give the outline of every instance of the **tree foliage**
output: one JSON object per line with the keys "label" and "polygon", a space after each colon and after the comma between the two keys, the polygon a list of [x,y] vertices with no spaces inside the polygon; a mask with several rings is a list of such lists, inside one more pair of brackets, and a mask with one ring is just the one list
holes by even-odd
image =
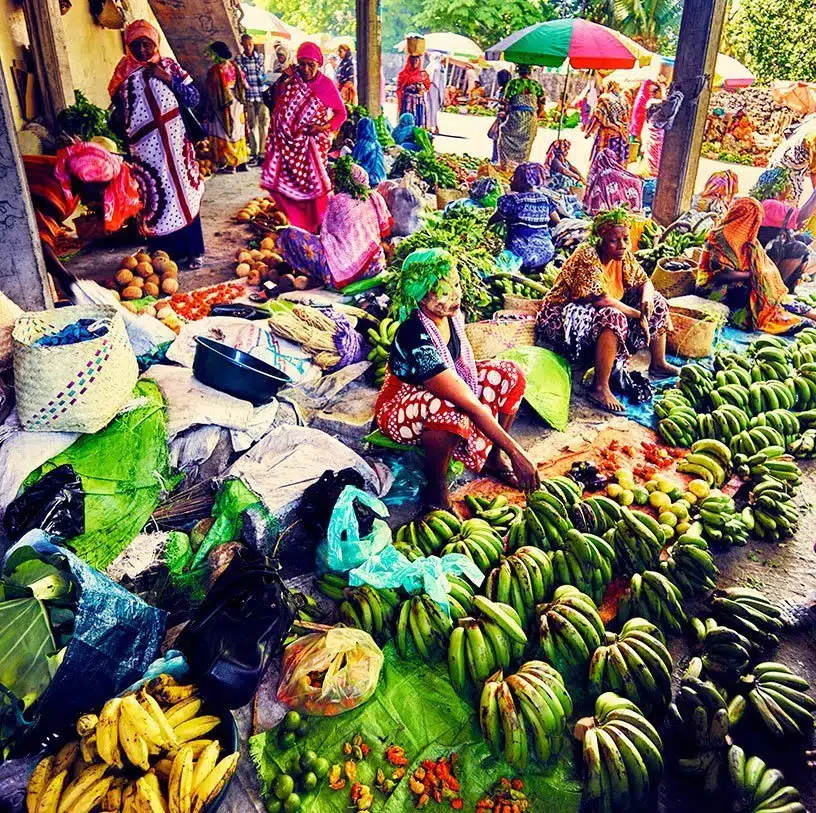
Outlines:
{"label": "tree foliage", "polygon": [[649,50],[658,51],[667,39],[671,39],[672,33],[678,30],[682,13],[683,4],[682,0],[615,0],[615,27],[623,33],[631,37]]}
{"label": "tree foliage", "polygon": [[727,34],[730,49],[734,56],[745,64],[760,80],[785,79],[793,80],[816,81],[816,3],[812,0],[741,0],[729,21]]}
{"label": "tree foliage", "polygon": [[326,32],[335,36],[354,35],[356,30],[355,4],[354,0],[304,0],[256,0],[257,5],[279,16],[287,23],[302,29],[310,34]]}

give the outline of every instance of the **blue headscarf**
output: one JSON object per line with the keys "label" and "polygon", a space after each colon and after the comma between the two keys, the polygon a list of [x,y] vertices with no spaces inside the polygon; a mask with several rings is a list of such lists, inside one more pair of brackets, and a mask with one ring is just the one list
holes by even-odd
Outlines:
{"label": "blue headscarf", "polygon": [[396,144],[402,146],[406,143],[414,141],[414,129],[416,125],[415,116],[411,113],[403,113],[400,117],[397,126],[392,130],[392,135]]}
{"label": "blue headscarf", "polygon": [[355,145],[352,152],[352,160],[368,173],[370,184],[376,186],[386,179],[386,172],[383,149],[378,140],[374,123],[371,118],[362,117],[357,124]]}

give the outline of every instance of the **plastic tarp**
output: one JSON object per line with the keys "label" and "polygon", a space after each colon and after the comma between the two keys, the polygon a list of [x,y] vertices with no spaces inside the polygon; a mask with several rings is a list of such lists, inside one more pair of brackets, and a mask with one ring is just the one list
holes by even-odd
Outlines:
{"label": "plastic tarp", "polygon": [[527,384],[524,398],[537,414],[557,431],[565,431],[568,422],[571,387],[571,366],[563,357],[547,349],[534,346],[527,346],[504,351],[499,357],[517,362],[525,373]]}
{"label": "plastic tarp", "polygon": [[[342,745],[360,733],[371,749],[369,756],[357,765],[357,780],[373,787],[377,768],[383,768],[389,778],[394,769],[383,760],[383,751],[390,743],[402,746],[410,763],[407,776],[411,774],[423,759],[437,759],[455,751],[458,756],[457,776],[460,782],[465,810],[473,810],[480,797],[499,777],[520,775],[502,761],[493,759],[479,729],[477,715],[469,699],[458,695],[451,684],[444,664],[430,665],[398,658],[391,643],[384,648],[385,659],[376,692],[370,700],[358,708],[335,717],[310,717],[308,735],[292,749],[281,751],[276,730],[265,732],[250,738],[249,749],[265,789],[275,776],[290,767],[298,749],[311,748],[331,763],[343,764]],[[544,766],[531,758],[522,774],[532,810],[577,813],[581,799],[581,790],[572,756],[572,738],[567,736],[559,758]],[[302,813],[344,813],[350,809],[348,782],[345,789],[335,792],[324,782],[317,793],[302,796]],[[406,777],[387,800],[375,790],[375,808],[382,813],[393,813],[415,809]]]}
{"label": "plastic tarp", "polygon": [[156,385],[147,381],[139,381],[134,392],[138,398],[133,409],[119,414],[106,428],[93,435],[83,435],[67,449],[37,468],[27,479],[25,485],[30,485],[61,464],[69,464],[80,477],[85,493],[85,532],[67,543],[78,556],[93,567],[103,571],[137,535],[147,522],[165,490],[170,491],[175,484],[169,463],[164,402]]}

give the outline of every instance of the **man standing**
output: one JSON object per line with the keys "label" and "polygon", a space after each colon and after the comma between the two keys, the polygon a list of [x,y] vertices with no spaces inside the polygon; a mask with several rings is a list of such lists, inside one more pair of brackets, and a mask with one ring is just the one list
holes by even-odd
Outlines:
{"label": "man standing", "polygon": [[245,33],[241,38],[243,52],[236,60],[243,72],[247,83],[245,108],[251,158],[250,163],[259,165],[263,163],[268,126],[268,111],[263,101],[263,93],[267,86],[264,55],[256,51],[252,37]]}

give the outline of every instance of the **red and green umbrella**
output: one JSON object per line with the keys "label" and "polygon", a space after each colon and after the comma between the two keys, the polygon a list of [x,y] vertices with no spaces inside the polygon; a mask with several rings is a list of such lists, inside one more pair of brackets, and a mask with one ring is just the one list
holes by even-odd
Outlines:
{"label": "red and green umbrella", "polygon": [[552,67],[561,67],[566,60],[572,69],[610,70],[634,67],[638,57],[618,39],[617,33],[608,28],[580,18],[566,18],[535,24],[512,34],[486,51],[487,60],[501,60],[522,64]]}

